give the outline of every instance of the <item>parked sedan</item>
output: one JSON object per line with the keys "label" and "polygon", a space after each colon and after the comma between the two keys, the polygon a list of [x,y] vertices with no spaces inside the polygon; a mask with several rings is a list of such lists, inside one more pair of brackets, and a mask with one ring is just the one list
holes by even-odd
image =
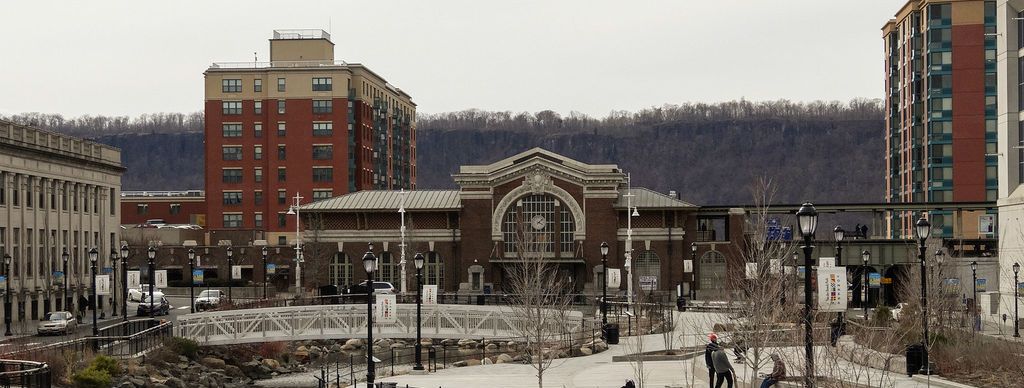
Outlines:
{"label": "parked sedan", "polygon": [[63,311],[48,313],[38,324],[38,335],[55,334],[66,334],[73,333],[77,326],[76,320],[70,312]]}
{"label": "parked sedan", "polygon": [[[373,283],[374,295],[387,294],[394,294],[398,292],[390,282],[380,282],[376,281]],[[367,282],[364,281],[352,286],[348,289],[348,294],[367,294]]]}
{"label": "parked sedan", "polygon": [[203,290],[195,300],[194,307],[196,311],[201,311],[218,306],[222,300],[227,300],[226,294],[220,290]]}
{"label": "parked sedan", "polygon": [[[169,315],[171,307],[167,299],[162,296],[158,296],[153,299],[158,302],[153,304],[154,315]],[[137,316],[148,316],[150,313],[150,303],[148,299],[148,295],[147,294],[139,304],[137,310]]]}

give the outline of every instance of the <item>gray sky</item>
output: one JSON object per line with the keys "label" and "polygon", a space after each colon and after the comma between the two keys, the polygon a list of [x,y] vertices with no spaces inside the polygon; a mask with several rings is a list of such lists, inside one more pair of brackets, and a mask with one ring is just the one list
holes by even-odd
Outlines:
{"label": "gray sky", "polygon": [[280,1],[195,1],[64,1],[36,0],[5,3],[0,31],[0,114],[43,112],[74,116],[86,114],[123,115],[159,112],[190,112],[202,109],[202,73],[213,61],[251,61],[255,51],[262,61],[268,59],[268,41],[274,28],[330,28],[338,60],[363,63],[412,95],[421,112],[432,113],[476,108],[489,110],[581,112],[601,117],[613,110],[632,110],[669,103],[721,101],[735,99],[846,100],[856,97],[880,98],[884,89],[881,26],[905,2],[889,0],[827,1],[818,0],[536,1]]}

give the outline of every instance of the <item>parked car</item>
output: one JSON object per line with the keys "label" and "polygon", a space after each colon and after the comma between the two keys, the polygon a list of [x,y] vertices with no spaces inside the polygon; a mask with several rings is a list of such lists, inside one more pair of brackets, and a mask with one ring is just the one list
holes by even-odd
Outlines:
{"label": "parked car", "polygon": [[200,311],[218,306],[222,300],[226,301],[227,297],[223,291],[219,290],[203,290],[195,300],[194,307],[196,311]]}
{"label": "parked car", "polygon": [[[382,282],[374,281],[373,286],[375,295],[384,294],[396,294],[397,292],[396,288],[389,282]],[[349,294],[367,294],[367,281],[364,281],[349,287],[346,293]]]}
{"label": "parked car", "polygon": [[[128,290],[128,300],[131,302],[140,302],[143,298],[144,294],[146,298],[148,298],[149,292],[149,284],[142,284],[137,288],[133,288]],[[155,297],[164,295],[159,289],[154,287],[153,291]]]}
{"label": "parked car", "polygon": [[[171,308],[168,300],[162,294],[154,295],[154,301],[157,301],[153,305],[154,315],[168,315]],[[148,316],[150,313],[150,305],[148,297],[147,293],[139,304],[137,310],[137,316]]]}
{"label": "parked car", "polygon": [[59,311],[57,312],[49,312],[39,323],[37,329],[39,335],[54,334],[64,334],[66,335],[74,332],[77,326],[76,320],[71,312],[63,311]]}

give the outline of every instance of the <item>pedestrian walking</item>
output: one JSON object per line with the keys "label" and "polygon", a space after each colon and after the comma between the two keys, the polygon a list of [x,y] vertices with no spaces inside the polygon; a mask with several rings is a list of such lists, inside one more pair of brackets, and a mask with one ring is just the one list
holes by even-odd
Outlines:
{"label": "pedestrian walking", "polygon": [[720,349],[718,342],[718,336],[714,333],[710,333],[708,336],[709,343],[707,344],[705,352],[705,362],[709,372],[709,388],[714,388],[715,379],[716,375],[715,369],[712,357],[713,352]]}
{"label": "pedestrian walking", "polygon": [[717,381],[714,388],[720,388],[724,380],[728,382],[727,388],[733,388],[734,382],[734,370],[729,360],[729,357],[723,348],[719,347],[712,353],[712,360],[715,370]]}
{"label": "pedestrian walking", "polygon": [[772,374],[765,375],[760,388],[768,388],[775,385],[786,377],[786,368],[784,363],[779,355],[773,352],[770,356],[774,363]]}

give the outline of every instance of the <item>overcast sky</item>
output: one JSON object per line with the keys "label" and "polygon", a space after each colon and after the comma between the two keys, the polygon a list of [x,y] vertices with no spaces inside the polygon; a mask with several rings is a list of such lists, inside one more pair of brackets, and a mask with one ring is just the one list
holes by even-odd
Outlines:
{"label": "overcast sky", "polygon": [[195,0],[153,1],[59,1],[35,0],[4,3],[0,36],[0,113],[41,112],[80,115],[132,115],[157,112],[190,112],[202,109],[204,70],[214,61],[252,61],[254,51],[262,61],[268,58],[268,41],[274,28],[320,28],[331,31],[337,60],[363,63],[411,95],[423,114],[476,108],[488,110],[581,112],[600,117],[614,110],[632,110],[669,103],[722,101],[735,99],[846,100],[857,97],[880,98],[884,89],[881,26],[905,1],[884,0],[832,1],[813,0],[539,1],[280,1],[225,1]]}

